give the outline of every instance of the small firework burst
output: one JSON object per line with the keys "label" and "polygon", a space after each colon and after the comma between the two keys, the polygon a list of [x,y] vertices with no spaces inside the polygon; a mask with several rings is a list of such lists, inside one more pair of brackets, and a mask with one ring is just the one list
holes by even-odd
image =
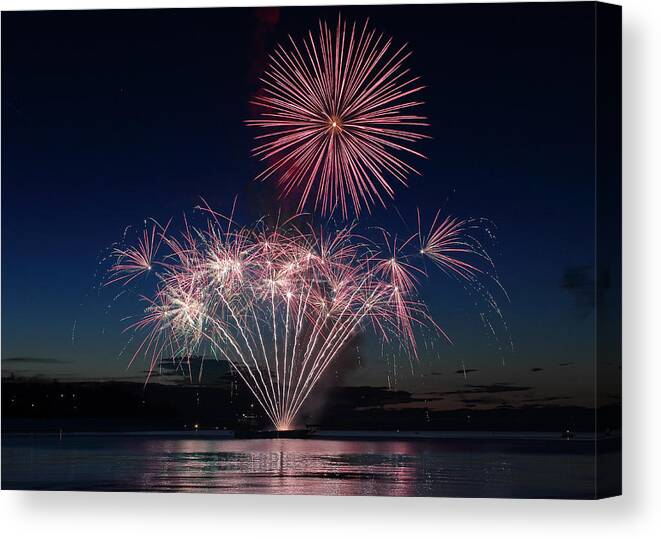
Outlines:
{"label": "small firework burst", "polygon": [[154,223],[151,230],[145,229],[142,235],[138,240],[137,245],[124,248],[115,247],[111,254],[115,262],[111,268],[112,277],[106,284],[120,281],[127,284],[142,275],[152,270],[153,259],[158,250],[158,244],[156,240],[157,227]]}

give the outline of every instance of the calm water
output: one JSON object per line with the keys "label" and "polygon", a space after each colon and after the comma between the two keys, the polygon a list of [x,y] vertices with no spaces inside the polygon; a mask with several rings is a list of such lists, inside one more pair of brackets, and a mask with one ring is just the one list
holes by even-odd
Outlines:
{"label": "calm water", "polygon": [[417,440],[395,441],[284,439],[239,440],[216,438],[201,439],[171,435],[146,436],[134,435],[65,435],[60,441],[57,436],[2,435],[2,489],[21,489],[132,491],[173,491],[287,494],[356,495],[593,498],[593,443],[583,441],[545,440]]}

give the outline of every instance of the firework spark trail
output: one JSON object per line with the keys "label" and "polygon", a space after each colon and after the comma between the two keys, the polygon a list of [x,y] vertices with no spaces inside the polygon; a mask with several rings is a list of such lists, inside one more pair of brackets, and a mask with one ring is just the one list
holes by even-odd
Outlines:
{"label": "firework spark trail", "polygon": [[397,154],[406,154],[424,158],[411,144],[430,137],[418,131],[429,126],[425,116],[411,113],[411,109],[424,103],[411,97],[424,88],[404,65],[410,55],[405,46],[395,49],[392,39],[369,29],[367,20],[360,30],[339,18],[334,34],[326,22],[320,21],[317,38],[309,31],[307,38],[298,42],[290,36],[289,48],[279,45],[270,57],[270,64],[262,79],[264,92],[251,101],[260,109],[260,117],[245,123],[263,129],[253,153],[268,164],[256,179],[277,178],[283,197],[300,192],[299,211],[303,210],[310,200],[326,215],[340,209],[345,218],[351,205],[356,215],[378,203],[385,205],[384,198],[394,198],[393,180],[406,186],[408,174],[420,173]]}
{"label": "firework spark trail", "polygon": [[418,210],[418,234],[420,245],[420,254],[429,259],[448,276],[464,283],[468,292],[476,297],[486,308],[486,312],[481,313],[484,322],[501,346],[502,343],[489,318],[493,314],[504,330],[505,348],[512,351],[514,347],[508,327],[493,292],[487,283],[492,283],[508,301],[510,297],[500,283],[493,260],[477,235],[486,232],[492,237],[485,220],[463,219],[447,216],[440,220],[440,211],[437,212],[428,233],[423,235],[420,212]]}
{"label": "firework spark trail", "polygon": [[[173,357],[189,358],[206,350],[230,363],[277,430],[292,428],[304,403],[334,360],[356,333],[371,328],[383,342],[397,344],[417,358],[415,328],[426,327],[443,332],[432,320],[424,303],[417,296],[418,279],[427,274],[414,263],[425,256],[448,274],[475,285],[480,275],[491,275],[491,263],[484,250],[469,233],[474,222],[436,218],[428,235],[417,234],[401,242],[383,233],[383,247],[347,227],[330,233],[322,227],[297,227],[293,219],[269,228],[261,221],[252,227],[240,227],[230,218],[204,208],[207,216],[205,227],[195,228],[185,220],[181,234],[168,233],[168,227],[144,233],[135,248],[116,249],[107,282],[127,285],[149,265],[156,280],[154,292],[142,298],[146,303],[143,316],[127,328],[144,334],[130,362],[142,355],[148,358],[150,375],[166,352]],[[412,246],[417,235],[421,242],[419,250]]]}
{"label": "firework spark trail", "polygon": [[[115,262],[111,270],[115,277],[104,284],[108,285],[119,281],[126,285],[145,273],[152,271],[153,261],[159,250],[162,238],[170,223],[167,224],[165,228],[161,227],[157,222],[153,222],[151,229],[151,233],[146,227],[143,231],[142,235],[138,240],[137,245],[124,248],[117,247],[112,250],[111,256]],[[157,229],[159,230],[157,242]],[[126,237],[126,229],[124,235]]]}

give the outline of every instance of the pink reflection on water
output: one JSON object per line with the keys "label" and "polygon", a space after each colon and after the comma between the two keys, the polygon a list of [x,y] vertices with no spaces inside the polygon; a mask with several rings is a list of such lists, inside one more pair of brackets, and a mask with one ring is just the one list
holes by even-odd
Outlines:
{"label": "pink reflection on water", "polygon": [[249,493],[343,495],[383,495],[406,496],[415,495],[416,484],[423,478],[411,457],[420,449],[405,441],[304,440],[286,439],[229,440],[203,439],[155,439],[145,441],[142,450],[153,455],[141,476],[142,487],[149,490],[198,491],[207,490]]}

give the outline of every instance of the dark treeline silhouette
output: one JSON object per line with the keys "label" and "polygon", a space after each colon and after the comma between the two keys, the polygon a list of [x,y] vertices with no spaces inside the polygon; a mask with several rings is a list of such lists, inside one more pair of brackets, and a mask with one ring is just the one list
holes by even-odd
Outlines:
{"label": "dark treeline silhouette", "polygon": [[[106,381],[67,382],[40,378],[24,378],[4,377],[2,381],[2,431],[99,431],[229,429],[269,429],[269,422],[252,395],[244,386],[228,376],[212,385],[197,385],[187,382],[141,384],[134,382]],[[433,410],[433,402],[417,398],[409,392],[372,387],[337,387],[329,390],[316,404],[314,410],[302,411],[300,424],[322,429],[406,431],[416,430],[537,431],[593,431],[595,426],[595,409],[585,407],[547,404],[501,405],[489,408],[471,408],[458,400],[457,409],[440,411]],[[621,425],[621,409],[619,405],[610,405],[599,409],[596,415],[598,431],[603,432],[618,430]]]}

